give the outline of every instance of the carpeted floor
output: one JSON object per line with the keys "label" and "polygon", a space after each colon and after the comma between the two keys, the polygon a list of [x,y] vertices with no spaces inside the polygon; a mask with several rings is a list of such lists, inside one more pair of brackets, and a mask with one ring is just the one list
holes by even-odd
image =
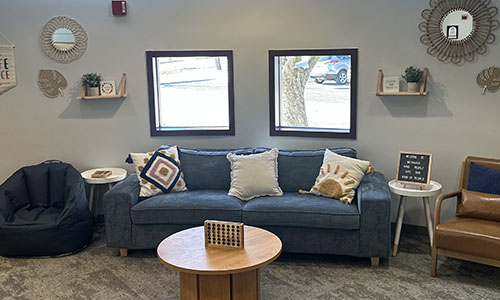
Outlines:
{"label": "carpeted floor", "polygon": [[[266,300],[291,299],[490,299],[500,299],[500,268],[496,268],[448,258],[439,259],[437,278],[429,277],[430,251],[426,237],[402,235],[400,245],[400,251],[397,257],[382,260],[379,268],[370,267],[369,259],[339,256],[283,254],[278,260],[263,268],[261,272],[261,299]],[[95,235],[92,245],[76,255],[58,258],[34,259],[16,259],[0,257],[0,299],[69,299],[73,300],[86,299],[124,300],[129,299],[179,299],[178,274],[162,265],[157,259],[154,251],[131,251],[129,257],[123,258],[118,256],[118,250],[107,248],[104,241],[104,233],[102,229]]]}

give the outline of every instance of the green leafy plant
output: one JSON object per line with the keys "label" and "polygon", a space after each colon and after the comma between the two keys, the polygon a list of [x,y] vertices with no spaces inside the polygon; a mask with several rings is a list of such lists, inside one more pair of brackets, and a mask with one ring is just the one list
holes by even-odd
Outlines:
{"label": "green leafy plant", "polygon": [[81,79],[82,81],[82,86],[85,87],[99,87],[100,81],[102,80],[102,76],[101,74],[93,73],[87,73],[83,75]]}
{"label": "green leafy plant", "polygon": [[405,74],[402,75],[403,79],[405,79],[406,82],[410,83],[414,82],[415,83],[421,82],[419,81],[421,80],[423,75],[423,71],[419,69],[412,66],[410,66],[405,69]]}

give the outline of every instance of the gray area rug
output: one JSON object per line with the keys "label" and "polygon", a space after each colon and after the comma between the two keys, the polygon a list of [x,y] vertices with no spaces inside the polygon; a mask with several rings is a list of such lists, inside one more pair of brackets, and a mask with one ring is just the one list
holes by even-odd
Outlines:
{"label": "gray area rug", "polygon": [[[402,235],[399,254],[395,257],[382,260],[379,268],[371,268],[369,259],[339,256],[284,254],[276,261],[261,270],[261,299],[269,300],[286,299],[482,299],[500,299],[500,268],[496,268],[449,258],[440,258],[437,278],[429,277],[430,263],[430,248],[427,243],[427,238],[422,236]],[[129,299],[179,299],[178,272],[169,269],[157,260],[155,250],[141,251],[130,251],[129,257],[119,257],[118,250],[105,247],[104,232],[101,228],[96,234],[90,247],[77,254],[58,258],[32,259],[17,259],[0,257],[0,299],[69,299],[73,300],[86,299],[124,300]]]}

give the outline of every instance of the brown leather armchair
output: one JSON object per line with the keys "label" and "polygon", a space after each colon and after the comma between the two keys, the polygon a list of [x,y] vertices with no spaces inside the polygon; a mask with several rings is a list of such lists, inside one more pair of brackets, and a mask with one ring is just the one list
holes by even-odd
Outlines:
{"label": "brown leather armchair", "polygon": [[[467,157],[462,167],[460,191],[439,196],[436,203],[435,212],[434,238],[432,248],[431,270],[430,274],[433,278],[436,274],[438,255],[451,257],[484,264],[500,267],[500,196],[475,192],[466,190],[468,184],[469,170],[471,162],[492,169],[500,170],[500,159],[495,159],[476,157]],[[440,213],[443,200],[457,198],[457,212],[455,217],[442,223],[440,221]]]}

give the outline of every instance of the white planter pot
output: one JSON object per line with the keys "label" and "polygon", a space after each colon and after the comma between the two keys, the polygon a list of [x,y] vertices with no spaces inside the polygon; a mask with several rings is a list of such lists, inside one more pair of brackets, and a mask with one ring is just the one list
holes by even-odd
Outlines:
{"label": "white planter pot", "polygon": [[99,87],[87,87],[86,90],[87,96],[99,96]]}
{"label": "white planter pot", "polygon": [[420,88],[420,84],[415,82],[408,82],[408,92],[419,92]]}

